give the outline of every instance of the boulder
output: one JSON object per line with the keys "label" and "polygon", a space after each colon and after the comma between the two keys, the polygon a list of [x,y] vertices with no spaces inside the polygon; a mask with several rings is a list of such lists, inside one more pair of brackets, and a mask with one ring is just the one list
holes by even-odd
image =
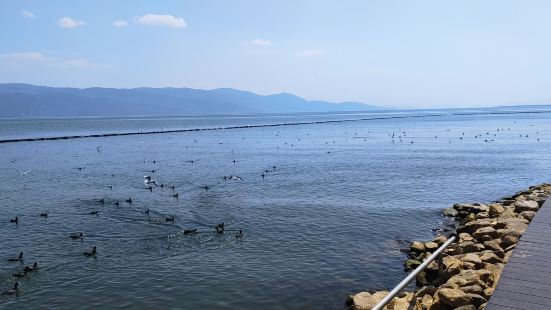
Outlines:
{"label": "boulder", "polygon": [[454,257],[448,256],[443,258],[444,271],[444,275],[443,275],[446,280],[460,273],[463,267],[463,262],[459,259],[458,259]]}
{"label": "boulder", "polygon": [[505,236],[513,236],[519,238],[523,235],[522,234],[516,231],[509,229],[497,229],[497,231],[502,239]]}
{"label": "boulder", "polygon": [[520,201],[519,202],[517,198],[517,202],[514,203],[515,211],[515,212],[520,213],[524,211],[532,211],[537,212],[539,208],[539,204],[535,201],[531,200],[526,200]]}
{"label": "boulder", "polygon": [[432,240],[434,241],[432,242],[436,243],[439,247],[440,246],[445,243],[448,239],[446,236],[442,235],[439,236]]}
{"label": "boulder", "polygon": [[[478,275],[480,280],[484,283],[486,287],[492,286],[494,283],[494,273],[491,271],[485,269],[478,269],[476,271]],[[484,263],[484,268],[488,265],[488,263]]]}
{"label": "boulder", "polygon": [[488,212],[491,217],[496,217],[498,216],[505,211],[505,209],[501,204],[497,203],[494,203],[489,206],[489,210]]}
{"label": "boulder", "polygon": [[496,254],[489,252],[485,252],[487,253],[483,253],[480,257],[481,261],[485,262],[486,263],[500,263],[501,261],[501,260]]}
{"label": "boulder", "polygon": [[527,220],[530,221],[535,217],[536,213],[535,211],[524,211],[519,214],[519,218],[522,218]]}
{"label": "boulder", "polygon": [[404,268],[405,266],[406,270],[410,269],[414,269],[418,267],[421,263],[419,260],[413,259],[407,259],[404,263]]}
{"label": "boulder", "polygon": [[433,252],[439,248],[439,245],[437,243],[433,242],[426,242],[424,245],[425,249],[430,252]]}
{"label": "boulder", "polygon": [[459,235],[459,239],[462,241],[473,241],[474,239],[470,234],[466,233],[460,233]]}
{"label": "boulder", "polygon": [[452,308],[453,309],[459,307],[468,305],[472,303],[472,298],[467,294],[457,289],[443,288],[437,292],[439,300],[444,304]]}
{"label": "boulder", "polygon": [[472,204],[464,203],[460,203],[458,204],[454,204],[453,208],[459,212],[463,212],[472,213],[476,214],[482,212],[488,212],[489,208],[489,207],[483,204],[477,203]]}
{"label": "boulder", "polygon": [[477,252],[484,249],[484,246],[471,241],[466,241],[468,242],[462,242],[455,244],[451,245],[447,250],[448,253],[459,254],[464,254],[473,252]]}
{"label": "boulder", "polygon": [[498,229],[510,229],[515,231],[521,234],[525,231],[528,226],[529,221],[525,219],[519,218],[508,218],[506,219],[499,219],[496,221],[495,228]]}
{"label": "boulder", "polygon": [[471,234],[477,230],[483,227],[491,226],[495,225],[495,221],[492,219],[479,219],[474,221],[467,223],[458,229],[459,234],[460,233],[467,233]]}
{"label": "boulder", "polygon": [[491,237],[491,239],[497,238],[499,235],[497,231],[492,227],[491,226],[488,226],[477,229],[474,233],[472,233],[473,238],[479,239],[483,236],[487,235],[487,236]]}
{"label": "boulder", "polygon": [[482,219],[489,218],[490,216],[488,212],[481,212],[477,214],[476,215],[476,219]]}
{"label": "boulder", "polygon": [[502,258],[503,263],[507,263],[509,260],[512,254],[512,250],[507,250],[509,251],[506,251],[503,260]]}
{"label": "boulder", "polygon": [[493,278],[491,283],[492,287],[496,287],[494,286],[498,283],[502,270],[503,272],[504,264],[500,263],[492,264],[485,263],[484,265],[484,269],[492,273],[493,276],[491,277]]}
{"label": "boulder", "polygon": [[478,237],[478,241],[483,244],[484,242],[493,240],[493,238],[491,236],[487,235],[482,235],[479,239]]}
{"label": "boulder", "polygon": [[347,303],[351,306],[351,309],[356,310],[371,310],[378,302],[384,298],[388,292],[383,295],[378,292],[373,295],[367,292],[362,292],[352,296]]}
{"label": "boulder", "polygon": [[426,294],[426,295],[423,296],[421,300],[421,309],[424,310],[429,310],[431,307],[433,303],[433,299],[431,295]]}
{"label": "boulder", "polygon": [[512,208],[507,208],[504,212],[499,215],[498,218],[502,219],[511,218],[515,218],[517,215]]}
{"label": "boulder", "polygon": [[450,217],[457,217],[459,212],[452,207],[451,208],[447,208],[442,210],[442,214],[445,216]]}
{"label": "boulder", "polygon": [[483,294],[483,290],[481,286],[477,285],[472,285],[470,286],[462,287],[461,290],[466,293],[477,294]]}
{"label": "boulder", "polygon": [[485,248],[490,250],[495,251],[503,252],[503,250],[500,245],[500,243],[501,243],[499,239],[495,239],[495,240],[486,241],[483,243]]}
{"label": "boulder", "polygon": [[408,310],[410,307],[411,302],[414,294],[410,292],[405,292],[407,293],[402,293],[404,294],[399,296],[401,297],[396,297],[390,301],[387,305],[388,308],[395,310]]}
{"label": "boulder", "polygon": [[517,236],[512,234],[507,234],[509,235],[503,235],[505,236],[501,237],[501,246],[506,248],[513,245],[517,244],[519,240],[519,236],[518,238]]}
{"label": "boulder", "polygon": [[467,262],[471,263],[475,265],[475,267],[478,267],[482,265],[482,261],[480,257],[476,254],[472,253],[468,253],[462,259],[464,263]]}
{"label": "boulder", "polygon": [[487,299],[480,295],[476,294],[467,294],[471,299],[474,306],[478,307],[483,304],[487,302]]}
{"label": "boulder", "polygon": [[423,243],[419,242],[412,242],[412,244],[410,246],[410,251],[416,253],[422,253],[426,251],[426,249]]}
{"label": "boulder", "polygon": [[458,287],[462,287],[476,285],[484,286],[484,284],[480,279],[478,274],[477,271],[473,270],[464,270],[459,273],[459,274],[454,276],[449,279],[446,283],[452,285],[457,285]]}
{"label": "boulder", "polygon": [[485,289],[484,288],[483,295],[484,296],[486,296],[488,298],[492,295],[495,289],[496,288],[490,287]]}

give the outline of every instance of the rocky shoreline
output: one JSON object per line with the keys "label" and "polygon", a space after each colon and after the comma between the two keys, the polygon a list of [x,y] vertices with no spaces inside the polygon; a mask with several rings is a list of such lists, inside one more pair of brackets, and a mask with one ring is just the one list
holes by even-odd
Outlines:
{"label": "rocky shoreline", "polygon": [[[551,184],[545,183],[489,204],[475,203],[462,203],[443,210],[443,214],[455,220],[457,240],[443,252],[443,269],[441,273],[436,260],[430,263],[426,269],[416,276],[416,290],[412,292],[403,292],[393,299],[384,309],[389,310],[483,310],[498,282],[502,271],[518,241],[546,199],[551,193]],[[434,251],[448,239],[449,235],[439,235],[435,239],[425,242],[412,242],[408,250],[410,256],[403,265],[410,270],[415,268]],[[349,296],[347,306],[352,310],[369,310],[388,294],[388,291],[362,292]]]}

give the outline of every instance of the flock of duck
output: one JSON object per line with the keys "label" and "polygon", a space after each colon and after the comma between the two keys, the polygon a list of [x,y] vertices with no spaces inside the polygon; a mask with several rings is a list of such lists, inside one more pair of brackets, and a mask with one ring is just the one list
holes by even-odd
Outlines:
{"label": "flock of duck", "polygon": [[[12,275],[14,281],[12,287],[1,292],[2,295],[13,295],[18,293],[21,284],[19,281],[25,278],[32,273],[38,271],[38,262],[34,262],[32,266],[26,266]],[[183,229],[182,234],[187,236],[191,236],[203,233],[208,233],[223,234],[234,231],[235,239],[243,239],[243,229],[227,230],[224,223],[220,223],[215,226],[213,231],[200,231],[196,228]],[[146,175],[143,180],[146,190],[152,191],[156,188],[169,188],[173,190],[172,197],[179,200],[180,193],[176,191],[176,187],[172,185],[167,185],[159,182],[150,175]],[[401,130],[397,132],[388,133],[392,143],[399,142],[405,142],[414,143],[413,138],[409,137],[407,132]],[[498,132],[509,131],[512,129],[497,128],[495,133],[486,132],[481,134],[475,135],[473,139],[480,139],[487,143],[495,142],[493,137],[496,137]],[[86,257],[95,257],[99,254],[95,245],[89,250],[82,252],[82,255]],[[23,264],[24,260],[24,254],[22,251],[18,256],[7,259],[10,262]],[[235,175],[226,175],[222,177],[224,181],[244,181],[242,177]],[[276,171],[277,167],[274,165],[267,169],[263,170],[260,175],[263,179],[271,172]],[[82,240],[85,236],[84,232],[78,232],[80,233],[68,235],[71,240]],[[175,215],[165,215],[163,221],[166,222],[175,222]],[[9,221],[17,225],[20,221],[20,217],[16,216]],[[134,199],[130,198],[123,200],[124,203],[132,204]],[[99,216],[101,211],[90,211],[89,214]],[[118,200],[114,200],[112,205],[120,206],[122,202]],[[108,202],[104,197],[98,200],[102,204],[107,204]],[[32,170],[28,170],[24,172],[19,171],[21,176],[25,176]],[[360,137],[354,132],[354,138],[362,138],[367,142],[367,137]],[[155,174],[160,168],[145,171]],[[464,140],[465,134],[464,131],[457,139]],[[205,184],[202,188],[207,191],[212,187]],[[47,218],[49,213],[43,212],[39,216]],[[528,134],[520,134],[519,138],[528,138]],[[143,212],[147,215],[150,215],[151,210],[149,208]],[[74,169],[82,171],[85,167],[78,167]],[[97,152],[101,152],[101,146],[97,146]],[[189,160],[189,164],[194,164],[196,160]],[[113,184],[108,184],[109,189],[113,189]],[[156,164],[158,162],[154,160],[150,163]],[[294,142],[289,145],[294,148]],[[326,140],[325,145],[331,142]],[[449,139],[449,143],[451,143],[451,138],[445,137]],[[438,135],[433,138],[438,139]],[[234,158],[233,163],[237,162]],[[297,141],[301,141],[299,137]],[[540,134],[537,131],[536,135]],[[289,143],[285,142],[286,146]],[[12,163],[16,162],[13,159]],[[148,161],[144,160],[144,163]]]}
{"label": "flock of duck", "polygon": [[[1,292],[0,295],[13,295],[18,294],[21,285],[20,280],[27,277],[30,273],[38,271],[38,262],[35,261],[32,266],[26,266],[11,276],[15,281],[12,287]],[[180,195],[176,190],[175,186],[168,186],[162,183],[157,182],[152,176],[146,175],[144,178],[144,184],[149,191],[153,191],[155,187],[163,188],[168,187],[174,191],[173,197],[178,199]],[[226,229],[224,222],[214,225],[212,233],[221,235],[230,232],[235,232],[234,236],[237,240],[241,240],[244,235],[242,229]],[[196,228],[182,230],[182,234],[188,236],[196,235],[202,233],[209,233],[209,231],[200,231]],[[99,254],[95,245],[89,250],[82,252],[82,255],[86,257],[95,257]],[[7,261],[13,263],[24,263],[24,253],[20,252],[16,257],[8,258]],[[69,235],[69,239],[77,241],[83,240],[85,236],[84,232],[74,233]],[[242,177],[234,175],[227,175],[222,178],[226,181],[232,180],[235,181],[245,181]],[[166,222],[175,222],[175,215],[165,215],[163,221]],[[16,216],[8,221],[17,225],[20,223],[20,218]],[[104,205],[109,202],[104,198],[97,200],[100,204]],[[101,211],[95,210],[87,214],[99,216]],[[120,206],[122,201],[114,199],[113,206]],[[43,212],[38,215],[44,218],[48,218],[49,214],[47,212]],[[130,197],[124,200],[125,203],[132,204],[134,200]],[[143,212],[148,215],[152,212],[149,208]],[[202,188],[208,192],[209,186],[205,184]],[[160,169],[147,170],[153,174]],[[270,170],[265,170],[262,174],[263,178]],[[84,170],[84,167],[77,167],[76,169],[80,171]],[[113,184],[109,184],[108,187],[113,190]],[[96,147],[99,153],[101,146]],[[275,171],[276,165],[271,168]],[[156,160],[150,161],[155,164]],[[26,173],[21,175],[25,177]],[[11,163],[15,163],[14,159]]]}

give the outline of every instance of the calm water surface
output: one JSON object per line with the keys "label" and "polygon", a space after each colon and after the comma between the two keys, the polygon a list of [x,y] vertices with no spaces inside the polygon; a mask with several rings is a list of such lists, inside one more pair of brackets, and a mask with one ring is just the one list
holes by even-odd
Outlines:
{"label": "calm water surface", "polygon": [[[263,116],[219,118],[164,118],[0,120],[0,138],[53,136],[71,134],[178,128],[201,128],[296,121],[378,118],[353,122],[133,136],[0,144],[1,199],[0,204],[0,288],[13,286],[12,275],[24,265],[6,261],[23,250],[28,266],[38,260],[41,270],[22,280],[20,296],[0,297],[0,308],[37,309],[118,309],[342,309],[346,295],[362,290],[394,286],[404,275],[400,240],[427,239],[433,236],[431,229],[444,222],[439,210],[455,202],[490,201],[538,183],[551,181],[551,113],[453,115],[448,112],[399,112],[400,116],[437,114],[441,116],[396,119],[397,112],[362,115],[350,114]],[[213,234],[215,224],[223,222],[228,230],[244,230],[243,240],[235,238],[233,231],[221,235]],[[145,174],[168,186],[149,191],[142,181]],[[81,253],[97,245],[98,258],[86,258]],[[68,235],[82,231],[86,234],[83,241],[71,241]],[[194,236],[183,235],[183,229],[197,228],[201,233]],[[224,175],[239,175],[244,181],[224,180]],[[8,221],[17,215],[20,219],[18,226]],[[114,206],[132,196],[133,202]],[[175,222],[166,222],[164,217],[174,215]],[[177,200],[170,185],[181,195]],[[47,220],[38,215],[48,211]],[[100,210],[99,217],[88,214]]]}

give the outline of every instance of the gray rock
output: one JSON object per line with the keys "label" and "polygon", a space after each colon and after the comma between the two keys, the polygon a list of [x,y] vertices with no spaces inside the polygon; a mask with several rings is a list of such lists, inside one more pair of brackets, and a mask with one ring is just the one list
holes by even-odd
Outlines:
{"label": "gray rock", "polygon": [[519,214],[519,217],[527,220],[530,221],[535,217],[536,213],[535,211],[524,211]]}
{"label": "gray rock", "polygon": [[430,252],[433,252],[439,248],[439,245],[437,243],[433,242],[426,242],[424,245],[426,250]]}
{"label": "gray rock", "polygon": [[479,220],[472,221],[465,224],[461,227],[457,229],[459,233],[463,233],[463,232],[471,234],[477,230],[483,227],[492,226],[495,224],[495,220],[491,219],[477,219]]}
{"label": "gray rock", "polygon": [[481,286],[477,285],[473,285],[469,286],[466,286],[461,288],[462,291],[466,293],[475,294],[483,294],[483,290]]}
{"label": "gray rock", "polygon": [[405,268],[408,269],[414,269],[418,267],[421,263],[419,260],[413,259],[407,259],[404,263]]}
{"label": "gray rock", "polygon": [[472,233],[473,238],[479,239],[483,236],[487,235],[487,236],[491,237],[491,239],[497,238],[499,235],[497,231],[492,227],[491,226],[488,226],[477,229],[474,233]]}
{"label": "gray rock", "polygon": [[452,308],[453,309],[459,307],[468,305],[472,303],[472,298],[467,294],[458,289],[444,288],[437,292],[439,300],[444,304]]}
{"label": "gray rock", "polygon": [[474,306],[478,307],[483,304],[487,302],[486,298],[483,297],[483,296],[476,294],[467,294],[471,299]]}
{"label": "gray rock", "polygon": [[423,243],[415,241],[416,242],[412,242],[410,246],[410,251],[416,253],[422,253],[426,251],[426,249]]}
{"label": "gray rock", "polygon": [[500,244],[501,243],[500,240],[497,239],[493,240],[484,242],[484,244],[485,248],[495,251],[503,252],[503,250]]}
{"label": "gray rock", "polygon": [[449,217],[454,217],[458,216],[458,211],[451,207],[452,208],[447,208],[442,210],[443,215]]}
{"label": "gray rock", "polygon": [[501,263],[502,261],[498,256],[493,253],[489,253],[487,252],[483,254],[480,257],[481,260],[486,263]]}
{"label": "gray rock", "polygon": [[535,201],[531,200],[518,201],[514,203],[515,208],[515,212],[520,213],[526,211],[532,211],[537,212],[539,208],[539,204]]}
{"label": "gray rock", "polygon": [[498,216],[505,211],[505,208],[500,204],[496,203],[489,205],[489,215],[492,217],[496,217]]}
{"label": "gray rock", "polygon": [[445,243],[448,239],[446,236],[442,235],[439,236],[434,239],[433,238],[433,242],[439,245],[440,246]]}
{"label": "gray rock", "polygon": [[509,247],[518,243],[519,239],[520,238],[515,235],[511,234],[510,234],[503,236],[501,239],[501,246],[505,248]]}

